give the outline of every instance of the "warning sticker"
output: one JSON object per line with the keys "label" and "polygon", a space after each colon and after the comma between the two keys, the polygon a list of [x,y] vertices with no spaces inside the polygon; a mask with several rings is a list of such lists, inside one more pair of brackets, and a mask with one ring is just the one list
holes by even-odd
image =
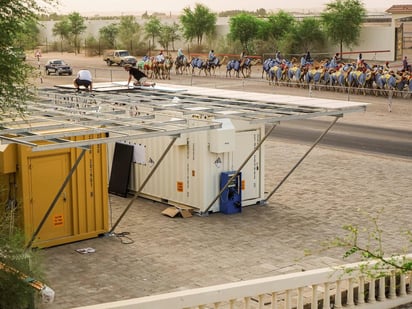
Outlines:
{"label": "warning sticker", "polygon": [[184,191],[184,187],[183,182],[178,181],[177,184],[177,190],[178,192],[182,192]]}
{"label": "warning sticker", "polygon": [[57,227],[58,226],[62,226],[64,224],[64,220],[63,215],[55,215],[53,218],[53,225]]}

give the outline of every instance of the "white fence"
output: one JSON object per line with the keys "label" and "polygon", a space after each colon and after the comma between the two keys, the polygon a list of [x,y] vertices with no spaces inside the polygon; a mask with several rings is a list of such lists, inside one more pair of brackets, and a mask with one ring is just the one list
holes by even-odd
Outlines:
{"label": "white fence", "polygon": [[[380,309],[393,308],[400,305],[412,303],[411,273],[406,274],[398,273],[393,269],[385,270],[386,276],[376,279],[366,277],[363,273],[358,271],[359,267],[365,263],[346,264],[336,268],[326,268],[277,276],[200,288],[120,301],[76,308],[77,309],[181,309],[197,308],[201,309],[216,308],[259,308],[286,309],[323,308],[367,308]],[[369,267],[373,267],[374,263],[368,263]],[[405,257],[411,260],[412,254]]]}

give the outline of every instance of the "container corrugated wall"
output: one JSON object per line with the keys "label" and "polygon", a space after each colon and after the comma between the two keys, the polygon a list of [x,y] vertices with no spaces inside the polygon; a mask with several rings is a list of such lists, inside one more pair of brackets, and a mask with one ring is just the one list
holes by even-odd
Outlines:
{"label": "container corrugated wall", "polygon": [[[243,121],[234,121],[236,131],[235,138],[236,143],[234,151],[218,153],[211,152],[209,148],[209,131],[196,132],[184,134],[176,141],[157,170],[143,189],[142,195],[153,200],[165,202],[171,205],[180,205],[189,206],[204,211],[210,204],[220,191],[219,186],[220,174],[225,171],[236,170],[258,144],[264,131],[264,125],[251,125]],[[145,162],[132,163],[129,189],[136,192],[164,152],[172,137],[157,137],[149,139],[143,139],[127,142],[133,144],[144,153]],[[264,175],[263,150],[258,150],[242,171],[243,181],[242,202],[243,206],[259,203],[263,199]],[[219,211],[219,201],[216,201],[209,211]],[[109,145],[109,161],[111,161],[114,145]]]}
{"label": "container corrugated wall", "polygon": [[[54,207],[34,241],[32,247],[48,247],[95,237],[108,231],[108,195],[107,156],[106,145],[93,145],[85,154],[66,187],[58,198]],[[23,227],[27,241],[31,238],[56,196],[59,190],[81,152],[81,149],[64,149],[38,152],[34,152],[27,146],[18,145],[17,156],[18,168],[16,176],[17,193],[19,208],[21,214]],[[95,138],[95,134],[76,138],[81,139]]]}

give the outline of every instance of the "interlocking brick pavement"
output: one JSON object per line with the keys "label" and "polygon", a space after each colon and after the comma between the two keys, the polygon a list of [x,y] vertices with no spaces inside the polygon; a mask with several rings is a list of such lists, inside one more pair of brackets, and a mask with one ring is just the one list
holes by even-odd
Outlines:
{"label": "interlocking brick pavement", "polygon": [[[384,242],[387,252],[401,252],[405,243],[398,236],[404,231],[411,228],[412,182],[412,161],[324,148],[319,147],[312,152],[265,206],[260,205],[244,207],[241,214],[229,215],[214,213],[205,217],[195,216],[184,219],[180,217],[172,218],[160,214],[168,206],[143,199],[138,199],[118,226],[116,232],[128,232],[133,243],[123,244],[128,238],[105,237],[44,249],[48,283],[56,292],[55,303],[46,308],[67,308],[125,299],[179,290],[250,279],[350,262],[342,259],[343,250],[339,249],[321,252],[321,243],[343,234],[343,224],[370,224],[368,217],[383,211],[380,222],[384,233]],[[270,192],[306,150],[309,146],[277,141],[269,141],[266,146],[267,165],[266,170],[266,188]],[[113,221],[131,199],[111,195],[110,205]],[[74,249],[93,246],[95,253],[79,254]],[[304,249],[316,249],[313,256],[304,257]]]}

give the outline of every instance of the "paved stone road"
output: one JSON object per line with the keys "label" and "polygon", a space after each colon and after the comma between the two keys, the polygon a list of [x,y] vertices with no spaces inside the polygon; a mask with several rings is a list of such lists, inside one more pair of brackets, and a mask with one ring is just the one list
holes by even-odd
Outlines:
{"label": "paved stone road", "polygon": [[[69,308],[161,293],[268,276],[328,266],[352,261],[342,260],[343,250],[337,249],[321,252],[321,243],[343,234],[343,226],[347,224],[361,224],[370,225],[370,217],[381,211],[380,226],[384,232],[384,244],[387,252],[402,253],[407,241],[399,236],[407,229],[412,229],[412,161],[389,157],[317,147],[271,199],[267,205],[243,207],[241,214],[227,215],[216,213],[206,217],[172,218],[161,215],[166,205],[142,199],[138,199],[117,228],[116,233],[129,232],[128,237],[108,237],[92,239],[42,250],[44,256],[48,283],[56,292],[55,304],[44,306],[51,309]],[[266,143],[266,190],[270,192],[296,162],[307,151],[308,146],[283,141],[271,140]],[[412,102],[404,100],[400,101],[392,113],[387,112],[385,100],[376,99],[366,113],[348,116],[341,120],[355,123],[409,129],[412,137]],[[110,196],[110,212],[113,223],[131,199]],[[92,246],[97,252],[89,254],[78,254],[75,249]],[[314,255],[304,257],[304,249],[315,249]]]}

